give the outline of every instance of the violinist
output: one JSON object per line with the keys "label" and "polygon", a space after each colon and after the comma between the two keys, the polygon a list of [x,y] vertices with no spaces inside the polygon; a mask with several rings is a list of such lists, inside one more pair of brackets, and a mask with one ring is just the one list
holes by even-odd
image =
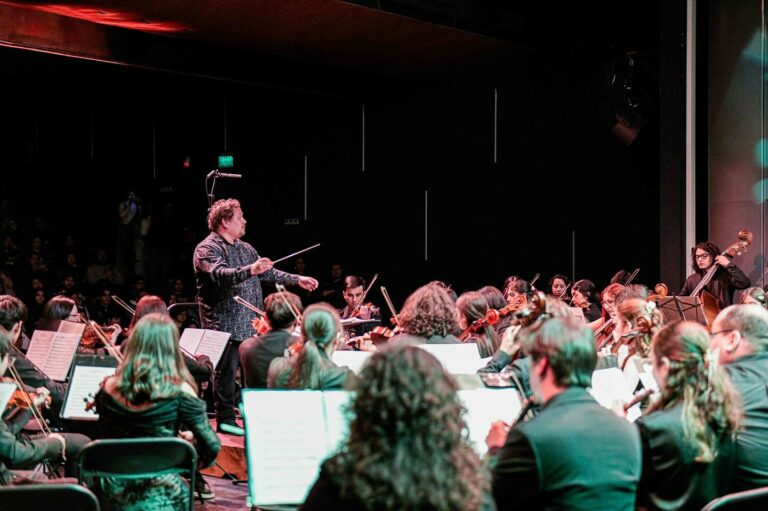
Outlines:
{"label": "violinist", "polygon": [[[508,305],[502,292],[497,288],[493,286],[485,286],[477,291],[486,299],[489,309],[499,310],[502,309]],[[507,315],[499,319],[499,320],[493,327],[500,338],[508,328],[512,325],[513,317],[512,315]]]}
{"label": "violinist", "polygon": [[[489,308],[486,299],[478,292],[466,292],[459,296],[456,305],[458,313],[458,322],[459,328],[462,332],[468,331],[467,337],[462,339],[463,342],[476,344],[480,353],[481,358],[492,357],[500,345],[500,339],[493,328],[487,321],[483,323]],[[480,319],[481,325],[476,330],[469,327]]]}
{"label": "violinist", "polygon": [[550,296],[564,301],[569,302],[571,298],[568,294],[568,289],[571,282],[569,278],[562,274],[557,274],[549,279]]}
{"label": "violinist", "polygon": [[691,261],[694,272],[688,277],[679,293],[682,296],[689,296],[701,282],[704,276],[714,264],[719,266],[712,279],[704,289],[717,299],[721,309],[732,304],[735,290],[748,288],[751,283],[749,278],[727,255],[722,255],[720,249],[709,240],[698,244],[691,250]]}
{"label": "violinist", "polygon": [[606,287],[601,294],[602,315],[599,319],[590,323],[589,325],[595,333],[596,346],[598,349],[607,343],[613,338],[613,333],[615,329],[615,315],[616,311],[615,302],[616,297],[624,288],[623,284],[613,283]]}
{"label": "violinist", "polygon": [[[62,295],[58,295],[51,298],[46,304],[43,311],[43,315],[38,324],[38,328],[42,330],[57,330],[60,322],[63,321],[78,323],[83,322],[76,305],[72,299]],[[77,349],[78,354],[95,354],[100,348],[104,348],[104,344],[101,339],[94,331],[92,325],[87,325]],[[111,338],[113,345],[122,331],[118,325],[105,332]]]}
{"label": "violinist", "polygon": [[518,303],[521,299],[520,297],[525,297],[526,300],[530,290],[527,281],[526,281],[515,275],[506,278],[504,286],[504,296],[508,304]]}
{"label": "violinist", "polygon": [[622,301],[617,309],[615,335],[618,340],[609,350],[617,354],[618,366],[623,370],[631,391],[634,391],[639,381],[637,366],[649,360],[651,339],[663,326],[664,319],[662,314],[655,302],[633,298]]}
{"label": "violinist", "polygon": [[[66,384],[53,381],[41,371],[19,351],[14,352],[16,359],[14,366],[24,384],[32,388],[45,387],[50,393],[52,401],[48,416],[57,418],[67,390]],[[6,331],[10,332],[12,340],[15,344],[22,335],[23,324],[27,314],[27,309],[23,302],[17,298],[7,295],[0,295],[0,327]]]}
{"label": "violinist", "polygon": [[[400,326],[405,337],[417,337],[420,342],[428,344],[460,344],[461,342],[454,334],[458,329],[458,314],[454,303],[444,286],[436,283],[430,283],[417,289],[406,300],[399,314]],[[390,342],[399,340],[401,336],[395,336]]]}
{"label": "violinist", "polygon": [[296,326],[296,320],[290,306],[300,313],[303,309],[301,301],[296,294],[289,292],[284,292],[282,297],[277,293],[267,295],[265,302],[265,313],[271,329],[265,334],[248,338],[240,346],[238,350],[243,376],[245,388],[267,388],[267,375],[271,362],[278,357],[283,357],[291,345],[299,340],[292,335]]}
{"label": "violinist", "polygon": [[601,312],[600,307],[593,301],[596,294],[596,289],[595,284],[591,281],[586,279],[582,279],[575,282],[572,289],[572,302],[574,306],[579,307],[583,309],[585,319],[588,323],[596,320],[601,317]]}
{"label": "violinist", "polygon": [[[68,477],[76,477],[76,461],[80,451],[91,440],[86,436],[75,434],[60,434],[52,433],[40,438],[31,438],[18,434],[22,427],[30,418],[32,413],[27,404],[27,408],[23,411],[13,410],[8,419],[0,421],[0,486],[38,482],[47,482],[46,478],[38,472],[31,471],[34,466],[45,460],[59,460],[65,458],[67,462],[65,470]],[[11,332],[0,330],[0,373],[5,373],[14,361]],[[34,406],[42,404],[48,394],[44,391],[29,395]],[[27,403],[25,398],[22,402]]]}

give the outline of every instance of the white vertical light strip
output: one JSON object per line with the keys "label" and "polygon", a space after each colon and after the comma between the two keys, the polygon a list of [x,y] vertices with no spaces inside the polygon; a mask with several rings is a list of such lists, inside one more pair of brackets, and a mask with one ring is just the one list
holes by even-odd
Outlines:
{"label": "white vertical light strip", "polygon": [[156,120],[153,120],[152,127],[152,155],[153,163],[152,161],[153,173],[153,179],[155,180],[157,179],[156,164]]}
{"label": "white vertical light strip", "polygon": [[304,161],[304,220],[306,221],[308,217],[308,158],[305,154]]}
{"label": "white vertical light strip", "polygon": [[571,279],[574,283],[576,279],[576,231],[572,229],[572,272]]}
{"label": "white vertical light strip", "polygon": [[224,96],[224,107],[223,138],[224,152],[228,151],[227,150],[228,140],[228,102],[226,94]]}
{"label": "white vertical light strip", "polygon": [[498,137],[497,138],[498,132],[498,88],[494,88],[494,124],[493,129],[494,133],[493,150],[493,162],[497,164],[497,157],[498,147],[497,143]]}
{"label": "white vertical light strip", "polygon": [[[693,247],[696,243],[696,145],[695,134],[696,118],[695,114],[696,84],[696,67],[695,63],[696,53],[695,49],[696,41],[696,0],[687,0],[686,53],[686,124],[685,128],[686,146],[685,191],[685,243],[683,253],[687,252],[688,247]],[[681,258],[682,274],[686,275],[687,258]]]}
{"label": "white vertical light strip", "polygon": [[[760,125],[761,135],[760,140],[764,143],[761,143],[760,167],[761,171],[761,188],[760,205],[761,227],[760,231],[761,237],[761,241],[760,252],[761,250],[760,268],[762,269],[760,283],[761,288],[765,286],[766,261],[765,257],[765,228],[766,224],[765,211],[766,190],[765,173],[766,151],[765,119],[766,113],[765,103],[766,99],[765,92],[765,80],[760,80],[761,93],[760,97],[761,103],[761,121]],[[761,2],[761,76],[766,77],[766,36],[765,1]]]}
{"label": "white vertical light strip", "polygon": [[428,259],[428,190],[425,190],[424,199],[424,217],[425,221],[424,234],[424,258],[426,262]]}
{"label": "white vertical light strip", "polygon": [[362,104],[362,133],[361,137],[362,141],[362,172],[365,172],[365,145],[366,141],[365,136],[366,118],[365,111],[365,104]]}

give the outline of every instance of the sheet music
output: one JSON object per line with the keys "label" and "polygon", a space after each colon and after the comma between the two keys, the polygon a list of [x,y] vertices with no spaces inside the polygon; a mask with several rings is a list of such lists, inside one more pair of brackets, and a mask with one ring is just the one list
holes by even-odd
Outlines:
{"label": "sheet music", "polygon": [[372,354],[371,352],[344,350],[335,350],[332,356],[332,360],[338,367],[347,367],[356,374],[360,374],[363,367]]}
{"label": "sheet music", "polygon": [[183,333],[179,341],[180,347],[194,355],[207,355],[213,363],[214,367],[217,367],[219,361],[226,347],[228,341],[231,335],[230,333],[213,330],[186,328]]}
{"label": "sheet music", "polygon": [[27,355],[28,359],[45,373],[50,378],[57,381],[65,381],[71,364],[85,326],[81,323],[61,321],[57,332],[50,332],[38,330],[34,332]]}
{"label": "sheet music", "polygon": [[487,447],[485,439],[493,422],[500,420],[510,424],[516,419],[521,409],[521,404],[519,394],[516,389],[476,389],[474,390],[458,390],[458,396],[467,411],[465,416],[470,442],[477,453],[481,456],[487,452]]}
{"label": "sheet music", "polygon": [[420,344],[418,347],[427,351],[436,357],[450,374],[475,374],[477,370],[484,366],[480,357],[479,351],[475,343],[464,343],[460,344]]}
{"label": "sheet music", "polygon": [[5,410],[9,400],[13,393],[16,389],[16,385],[13,383],[0,383],[0,410]]}
{"label": "sheet music", "polygon": [[353,397],[353,393],[346,391],[325,391],[323,394],[323,400],[325,415],[327,445],[327,453],[326,457],[330,457],[341,447],[348,436],[351,417],[345,413],[346,409]]}
{"label": "sheet music", "polygon": [[243,391],[243,412],[246,422],[246,446],[248,462],[251,505],[288,504],[299,504],[304,501],[308,492],[318,475],[320,465],[328,453],[323,394],[319,391],[262,391],[250,389]]}
{"label": "sheet music", "polygon": [[88,366],[76,365],[69,386],[66,400],[61,413],[61,417],[66,419],[87,420],[98,420],[98,415],[94,409],[87,411],[85,410],[86,400],[91,401],[98,391],[102,381],[115,373],[116,368],[112,367],[92,366]]}
{"label": "sheet music", "polygon": [[[619,368],[611,368],[594,371],[592,377],[592,387],[588,390],[598,403],[605,408],[610,409],[614,406],[614,402],[628,403],[633,398],[632,391],[628,388],[624,374]],[[629,422],[633,422],[641,415],[639,405],[636,405],[627,411],[626,417]]]}
{"label": "sheet music", "polygon": [[578,307],[567,307],[569,315],[581,320],[579,321],[585,324],[587,323],[586,319],[584,315],[584,311],[582,308]]}

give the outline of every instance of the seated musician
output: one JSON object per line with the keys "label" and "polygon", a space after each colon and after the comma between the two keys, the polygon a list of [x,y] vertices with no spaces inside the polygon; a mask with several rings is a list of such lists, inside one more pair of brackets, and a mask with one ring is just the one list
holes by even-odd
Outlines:
{"label": "seated musician", "polygon": [[351,408],[353,419],[349,428],[350,434],[338,454],[326,460],[301,510],[438,510],[474,511],[492,508],[486,497],[489,482],[485,467],[466,441],[462,407],[457,395],[457,384],[434,356],[406,342],[388,346],[372,356],[364,369],[355,388],[356,396]]}
{"label": "seated musician", "polygon": [[[53,433],[49,435],[34,437],[19,435],[21,429],[33,415],[29,407],[23,404],[12,408],[0,423],[0,486],[47,481],[44,475],[31,470],[38,464],[45,460],[57,461],[66,458],[67,462],[65,472],[68,477],[76,477],[77,455],[90,440],[82,435]],[[13,363],[14,357],[12,334],[3,328],[0,332],[0,374],[4,374]],[[45,389],[40,389],[30,396],[35,406],[41,406],[47,396]]]}
{"label": "seated musician", "polygon": [[570,301],[570,297],[568,294],[567,290],[571,282],[569,278],[562,274],[557,274],[549,279],[549,295],[555,298],[566,301]]}
{"label": "seated musician", "polygon": [[764,308],[768,308],[768,301],[765,290],[759,287],[751,287],[744,290],[741,296],[739,303],[742,304],[756,304],[761,306]]}
{"label": "seated musician", "polygon": [[[462,342],[453,334],[458,330],[457,312],[455,304],[444,287],[435,283],[431,283],[417,289],[407,298],[399,315],[399,322],[402,332],[408,336],[420,338],[425,344],[458,344]],[[390,342],[398,339],[397,335]]]}
{"label": "seated musician", "polygon": [[586,322],[591,322],[600,318],[601,312],[599,305],[595,303],[596,293],[596,285],[591,281],[586,279],[582,279],[573,283],[572,292],[572,300],[573,306],[582,308]]}
{"label": "seated musician", "polygon": [[[213,464],[220,449],[220,441],[207,419],[205,402],[198,398],[194,380],[185,366],[178,347],[178,330],[169,316],[152,312],[137,322],[126,344],[125,355],[114,376],[105,379],[95,399],[99,426],[103,438],[172,437],[179,435],[179,424],[189,429],[181,433],[182,437],[195,444],[198,454],[198,463],[201,468]],[[187,483],[177,474],[169,474],[150,479],[105,479],[99,487],[101,509],[108,510],[138,511],[148,509],[189,509],[189,493]]]}
{"label": "seated musician", "polygon": [[498,350],[500,343],[500,338],[492,326],[486,323],[475,330],[471,330],[470,327],[474,322],[485,318],[489,308],[486,299],[478,292],[465,292],[460,295],[456,303],[456,307],[458,311],[458,323],[459,329],[463,332],[468,331],[466,338],[462,337],[462,341],[466,343],[474,343],[477,345],[481,358],[491,357]]}
{"label": "seated musician", "polygon": [[650,510],[699,510],[713,499],[729,492],[733,476],[734,450],[733,437],[740,420],[739,399],[710,350],[708,333],[703,326],[692,322],[676,322],[664,327],[654,336],[651,347],[651,357],[654,376],[662,395],[636,423],[640,432],[643,451],[643,467],[638,496],[638,505]]}
{"label": "seated musician", "polygon": [[[44,308],[42,317],[38,323],[38,329],[56,331],[61,321],[79,323],[83,322],[74,300],[63,295],[58,295],[51,298],[46,304]],[[105,345],[89,324],[85,329],[77,349],[77,353],[82,354],[95,354]],[[110,338],[113,345],[122,329],[118,327],[103,329],[106,336]]]}
{"label": "seated musician", "polygon": [[768,310],[750,305],[736,305],[728,307],[719,313],[711,326],[710,341],[710,349],[719,353],[719,359],[741,399],[744,418],[742,428],[736,436],[736,466],[733,492],[768,486],[768,410],[768,393],[765,388],[768,377]]}
{"label": "seated musician", "polygon": [[[67,384],[55,382],[41,371],[24,355],[19,351],[14,349],[15,367],[24,383],[33,389],[44,387],[50,392],[51,400],[50,409],[46,410],[46,416],[50,418],[57,418],[66,394]],[[27,309],[23,302],[17,298],[7,295],[0,295],[0,327],[11,333],[12,344],[17,345],[23,333],[23,326],[27,313]]]}
{"label": "seated musician", "polygon": [[686,280],[683,287],[678,294],[682,296],[689,296],[702,280],[704,276],[715,263],[719,266],[711,281],[704,289],[714,296],[718,301],[721,308],[732,304],[735,290],[748,288],[751,283],[749,278],[728,256],[722,255],[720,249],[713,243],[709,241],[698,243],[691,251],[693,273]]}
{"label": "seated musician", "polygon": [[504,285],[504,296],[508,304],[518,303],[522,300],[526,300],[530,290],[528,283],[524,280],[517,276],[514,275],[507,278]]}
{"label": "seated musician", "polygon": [[[486,299],[489,309],[499,310],[502,309],[508,305],[502,292],[497,288],[493,286],[484,286],[477,291]],[[501,317],[499,321],[493,326],[498,336],[501,337],[507,329],[511,326],[513,317],[510,313],[505,316]]]}
{"label": "seated musician", "polygon": [[633,391],[637,388],[640,382],[640,374],[644,369],[644,364],[649,361],[651,340],[663,325],[664,319],[663,315],[655,303],[636,298],[621,301],[616,313],[617,321],[615,331],[615,343],[605,347],[604,351],[616,354],[618,367],[622,369],[629,388]]}
{"label": "seated musician", "polygon": [[[615,323],[616,309],[615,300],[617,295],[625,288],[622,284],[614,283],[606,287],[601,294],[601,300],[602,310],[601,317],[587,325],[594,331],[602,330],[595,340],[598,351],[605,345],[614,340],[613,334],[615,330]],[[607,322],[611,322],[608,326],[604,326]]]}
{"label": "seated musician", "polygon": [[272,382],[271,388],[306,389],[325,390],[342,388],[353,383],[355,376],[349,368],[337,366],[331,358],[336,346],[344,338],[338,311],[325,302],[309,306],[304,313],[301,330],[304,343],[298,354],[291,358],[276,358],[271,363],[267,377],[268,383]]}
{"label": "seated musician", "polygon": [[359,276],[351,275],[344,278],[343,291],[342,295],[346,304],[345,307],[339,310],[340,317],[345,320],[355,318],[366,320],[371,319],[378,321],[370,323],[346,328],[347,337],[354,337],[361,336],[373,329],[375,326],[380,325],[380,312],[378,308],[369,303],[361,303],[364,298],[366,283],[364,279]]}
{"label": "seated musician", "polygon": [[544,322],[534,335],[523,338],[524,348],[531,360],[530,382],[537,400],[542,403],[543,408],[538,416],[511,429],[505,439],[494,436],[488,439],[491,452],[497,452],[497,461],[492,474],[493,495],[498,510],[536,509],[633,510],[641,468],[641,444],[636,427],[603,408],[587,392],[597,359],[591,330],[569,317],[550,319]]}
{"label": "seated musician", "polygon": [[274,359],[284,356],[289,347],[298,339],[292,336],[296,322],[291,306],[300,313],[303,309],[301,301],[297,295],[289,292],[284,292],[282,296],[276,293],[269,294],[265,300],[265,313],[271,329],[265,334],[247,339],[239,346],[238,351],[244,379],[244,387],[251,388],[267,388],[267,377],[269,366]]}

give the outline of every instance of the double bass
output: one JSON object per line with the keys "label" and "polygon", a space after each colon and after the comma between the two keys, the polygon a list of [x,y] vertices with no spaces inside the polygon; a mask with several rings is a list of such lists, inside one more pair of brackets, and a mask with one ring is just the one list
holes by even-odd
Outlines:
{"label": "double bass", "polygon": [[[712,280],[720,265],[719,266],[714,259],[708,270],[699,283],[691,293],[690,296],[700,296],[703,310],[707,320],[707,324],[711,326],[720,310],[720,304],[718,299],[713,295],[704,289]],[[746,252],[753,239],[753,233],[747,229],[742,229],[737,236],[739,241],[731,245],[719,255],[731,258]]]}

